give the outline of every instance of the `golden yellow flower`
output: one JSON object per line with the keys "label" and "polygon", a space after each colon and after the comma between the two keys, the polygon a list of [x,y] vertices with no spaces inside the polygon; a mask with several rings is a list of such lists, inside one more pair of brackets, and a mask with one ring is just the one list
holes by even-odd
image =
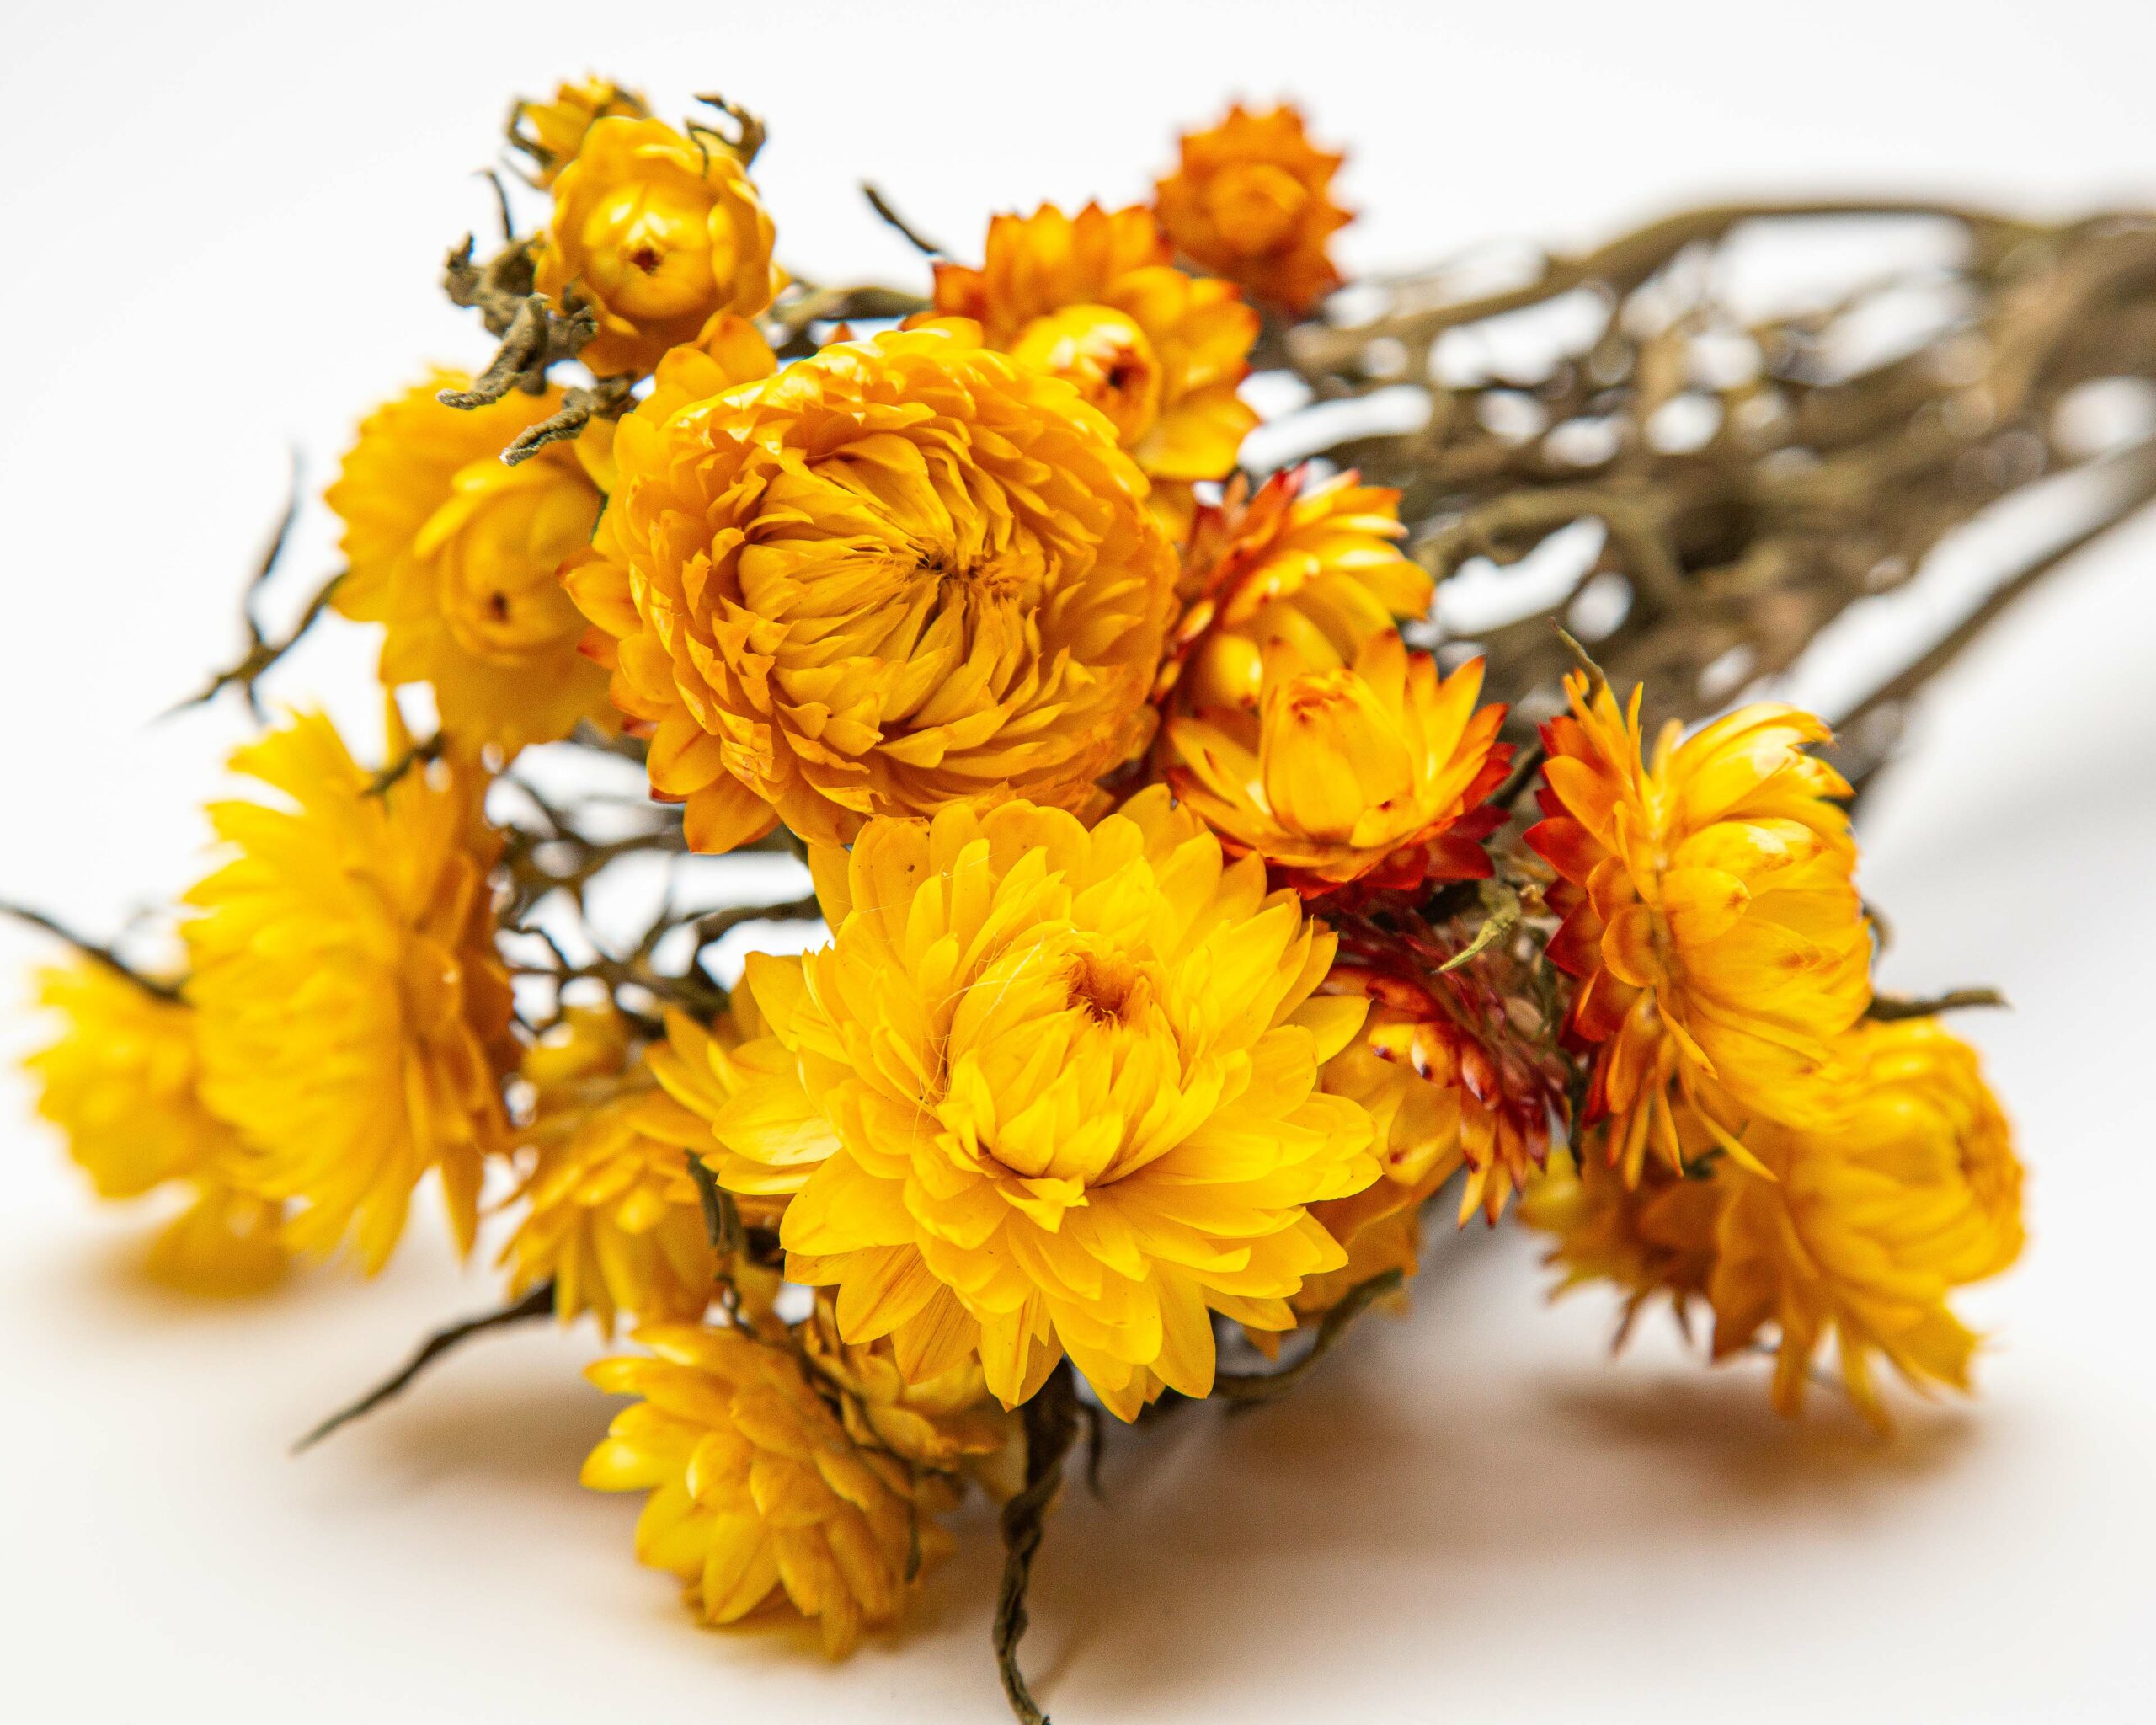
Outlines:
{"label": "golden yellow flower", "polygon": [[1830,739],[1818,719],[1786,706],[1747,706],[1684,740],[1673,722],[1642,761],[1638,691],[1623,715],[1608,689],[1577,673],[1567,683],[1572,711],[1545,726],[1544,819],[1526,838],[1561,878],[1550,901],[1566,918],[1547,948],[1551,963],[1582,980],[1567,1024],[1572,1034],[1598,1049],[1588,1099],[1588,1122],[1609,1119],[1609,1155],[1635,1176],[1650,1145],[1674,1165],[1683,1156],[1672,1104],[1679,1094],[1696,1106],[1724,1148],[1742,1159],[1744,1119],[1755,1114],[1801,1125],[1830,1124],[1841,1087],[1828,1077],[1833,1041],[1863,1014],[1870,999],[1869,928],[1851,879],[1856,856],[1845,813],[1831,799],[1849,794],[1845,780],[1805,749]]}
{"label": "golden yellow flower", "polygon": [[1390,628],[1344,660],[1322,638],[1304,647],[1277,635],[1262,648],[1262,687],[1257,712],[1229,708],[1171,717],[1162,734],[1168,782],[1236,852],[1257,854],[1306,895],[1317,896],[1349,884],[1407,889],[1426,881],[1486,878],[1492,867],[1480,842],[1503,818],[1486,800],[1504,777],[1511,750],[1495,740],[1506,708],[1476,706],[1483,676],[1480,658],[1442,679],[1429,655],[1412,653]]}
{"label": "golden yellow flower", "polygon": [[1627,1293],[1626,1323],[1646,1300],[1666,1294],[1680,1310],[1702,1299],[1713,1309],[1716,1359],[1750,1350],[1771,1327],[1775,1407],[1786,1414],[1799,1412],[1817,1352],[1832,1338],[1842,1379],[1856,1407],[1877,1425],[1887,1423],[1871,1367],[1881,1356],[1916,1389],[1939,1383],[1965,1390],[1977,1338],[1949,1310],[1951,1291],[2008,1268],[2023,1245],[2020,1168],[2006,1122],[1971,1049],[1931,1020],[1860,1025],[1841,1052],[1852,1095],[1838,1126],[1808,1130],[1761,1122],[1746,1140],[1764,1172],[1715,1155],[1715,1130],[1681,1101],[1676,1123],[1692,1164],[1684,1176],[1650,1164],[1634,1190],[1607,1164],[1554,1167],[1522,1206],[1526,1220],[1557,1236],[1551,1259],[1566,1271],[1566,1284],[1607,1279]]}
{"label": "golden yellow flower", "polygon": [[579,719],[606,713],[605,672],[579,654],[584,622],[558,584],[563,558],[587,547],[603,499],[568,446],[553,444],[515,467],[499,459],[505,445],[560,406],[558,390],[534,398],[514,392],[499,403],[467,413],[440,403],[436,392],[468,384],[462,375],[440,371],[376,409],[366,420],[324,499],[345,524],[341,542],[349,566],[334,602],[345,617],[386,625],[380,675],[388,686],[421,681],[432,685],[442,727],[465,745],[494,745],[507,750],[565,736]]}
{"label": "golden yellow flower", "polygon": [[554,181],[552,214],[536,268],[536,290],[559,303],[572,294],[595,312],[600,329],[578,357],[600,376],[648,371],[670,348],[700,343],[723,314],[752,318],[767,309],[784,279],[772,262],[773,225],[740,161],[721,143],[687,136],[656,119],[620,116],[597,119],[584,133],[579,151]]}
{"label": "golden yellow flower", "polygon": [[1221,478],[1233,468],[1242,441],[1258,417],[1237,395],[1260,325],[1257,314],[1227,282],[1195,279],[1173,267],[1171,248],[1150,211],[1141,206],[1111,212],[1091,204],[1073,216],[1046,204],[1029,216],[999,216],[991,222],[980,270],[941,262],[935,270],[935,308],[979,321],[986,342],[1030,366],[1066,379],[1113,425],[1118,441],[1154,482],[1153,501],[1177,536],[1189,524],[1192,482]]}
{"label": "golden yellow flower", "polygon": [[1213,129],[1182,136],[1177,169],[1155,185],[1159,221],[1180,251],[1203,266],[1244,286],[1252,294],[1299,316],[1339,284],[1341,276],[1326,254],[1328,238],[1353,218],[1333,200],[1330,185],[1344,158],[1319,150],[1309,141],[1301,114],[1290,105],[1254,113],[1236,104]]}
{"label": "golden yellow flower", "polygon": [[1317,1089],[1318,1066],[1352,1038],[1364,1012],[1361,1000],[1311,999],[1335,943],[1287,892],[1267,895],[1262,864],[1225,862],[1217,840],[1155,786],[1088,831],[1070,814],[1021,804],[869,825],[847,855],[819,846],[811,861],[834,941],[805,959],[752,959],[746,975],[773,1033],[714,1071],[732,1099],[716,1112],[709,1161],[722,1186],[745,1194],[789,1194],[780,1230],[791,1279],[836,1288],[836,1322],[849,1343],[889,1336],[900,1374],[921,1384],[979,1355],[990,1391],[1007,1407],[1027,1399],[1066,1353],[1112,1412],[1128,1420],[1163,1386],[1203,1397],[1214,1375],[1212,1311],[1262,1329],[1285,1329],[1301,1282],[1346,1260],[1308,1206],[1358,1189],[1376,1176],[1364,1110]]}
{"label": "golden yellow flower", "polygon": [[232,764],[280,799],[222,801],[208,810],[216,835],[236,854],[187,895],[197,914],[185,926],[205,1104],[240,1131],[253,1153],[249,1182],[264,1195],[302,1204],[286,1230],[294,1246],[325,1255],[346,1238],[370,1274],[385,1264],[402,1232],[413,1188],[429,1170],[438,1170],[459,1246],[470,1248],[483,1153],[499,1146],[505,1126],[499,1079],[515,1064],[507,972],[494,951],[488,874],[499,843],[478,815],[478,776],[465,766],[414,766],[378,794],[326,717],[308,713],[236,750]]}
{"label": "golden yellow flower", "polygon": [[953,321],[829,348],[775,376],[683,407],[643,406],[615,432],[620,479],[590,555],[566,576],[612,668],[615,704],[652,733],[648,766],[654,793],[682,801],[691,846],[720,852],[769,831],[777,820],[815,842],[844,843],[870,818],[1016,797],[1075,808],[1093,798],[1093,780],[1143,747],[1151,713],[1145,702],[1173,597],[1172,552],[1144,504],[1146,482],[1070,387],[980,347],[974,325]]}
{"label": "golden yellow flower", "polygon": [[85,959],[39,972],[36,1000],[61,1022],[58,1038],[23,1062],[39,1086],[38,1112],[64,1133],[69,1152],[103,1199],[127,1199],[173,1182],[191,1186],[195,1200],[151,1247],[148,1266],[153,1274],[198,1292],[252,1292],[279,1279],[287,1264],[280,1236],[281,1206],[236,1189],[246,1174],[247,1152],[234,1130],[210,1114],[201,1100],[195,1012],[182,1001],[161,997],[104,964]]}
{"label": "golden yellow flower", "polygon": [[509,131],[510,142],[531,162],[531,183],[542,189],[551,187],[564,167],[578,154],[593,123],[609,117],[646,118],[650,111],[642,95],[609,80],[589,74],[581,83],[559,84],[551,101],[519,101],[511,111]]}
{"label": "golden yellow flower", "polygon": [[557,1315],[564,1323],[589,1311],[610,1338],[621,1313],[641,1322],[700,1319],[712,1299],[716,1268],[696,1188],[681,1146],[646,1130],[645,1117],[658,1096],[656,1084],[620,1012],[611,1007],[570,1009],[562,1025],[526,1050],[521,1073],[533,1090],[533,1119],[517,1140],[534,1157],[518,1195],[527,1210],[502,1252],[513,1298],[551,1279]]}
{"label": "golden yellow flower", "polygon": [[1238,474],[1219,505],[1199,508],[1183,556],[1180,590],[1187,602],[1155,697],[1174,692],[1186,709],[1257,708],[1262,692],[1262,645],[1277,635],[1294,642],[1305,657],[1325,657],[1322,644],[1345,660],[1401,622],[1426,614],[1435,588],[1431,574],[1401,553],[1397,490],[1360,485],[1352,470],[1315,484],[1306,466],[1273,474],[1253,495]]}
{"label": "golden yellow flower", "polygon": [[636,1338],[658,1358],[616,1357],[595,1364],[587,1375],[603,1391],[645,1398],[619,1414],[583,1468],[583,1483],[598,1490],[649,1492],[636,1533],[638,1560],[681,1578],[690,1606],[714,1625],[739,1621],[780,1590],[797,1611],[818,1621],[825,1650],[835,1658],[851,1650],[863,1628],[894,1621],[908,1590],[913,1551],[925,1562],[943,1556],[953,1541],[931,1517],[954,1500],[950,1483],[934,1471],[915,1475],[896,1457],[858,1445],[810,1381],[792,1349],[732,1329],[668,1325],[643,1327]]}

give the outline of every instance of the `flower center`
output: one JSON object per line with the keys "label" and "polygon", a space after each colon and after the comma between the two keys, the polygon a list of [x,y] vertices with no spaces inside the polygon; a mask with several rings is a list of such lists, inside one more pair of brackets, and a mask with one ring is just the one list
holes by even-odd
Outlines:
{"label": "flower center", "polygon": [[1160,412],[1162,381],[1161,362],[1139,324],[1123,313],[1105,307],[1081,304],[1033,319],[1020,334],[1011,350],[1013,357],[1029,367],[1065,378],[1115,426],[1119,443],[1129,447],[1151,430]]}
{"label": "flower center", "polygon": [[632,318],[661,319],[692,314],[707,306],[717,294],[716,282],[732,268],[723,242],[715,243],[708,195],[700,187],[659,181],[624,185],[598,202],[586,217],[581,235],[591,288],[613,309]]}
{"label": "flower center", "polygon": [[1067,983],[1070,1005],[1101,1024],[1123,1025],[1129,1023],[1150,996],[1150,986],[1139,966],[1126,955],[1088,949],[1080,953],[1073,964]]}
{"label": "flower center", "polygon": [[1207,190],[1207,205],[1214,222],[1225,240],[1240,254],[1257,254],[1271,251],[1291,238],[1310,195],[1297,179],[1274,164],[1260,162],[1241,163],[1225,168],[1213,179]]}

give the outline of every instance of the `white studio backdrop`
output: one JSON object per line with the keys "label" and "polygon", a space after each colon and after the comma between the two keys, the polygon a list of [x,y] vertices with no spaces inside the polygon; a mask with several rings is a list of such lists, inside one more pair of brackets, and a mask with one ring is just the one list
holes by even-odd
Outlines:
{"label": "white studio backdrop", "polygon": [[[668,113],[713,87],[762,111],[774,135],[758,173],[797,268],[902,280],[915,262],[857,193],[873,176],[921,227],[963,247],[995,209],[1143,196],[1174,135],[1237,95],[1300,99],[1321,136],[1349,147],[1350,270],[1411,264],[1498,236],[1580,243],[1685,199],[1820,190],[1935,191],[2045,212],[2156,199],[2156,10],[2141,3],[1542,6],[407,4],[67,5],[12,17],[0,61],[0,328],[7,334],[0,457],[7,674],[0,678],[0,892],[102,929],[190,879],[234,711],[147,724],[234,651],[237,590],[280,504],[289,447],[319,489],[358,414],[431,360],[483,359],[483,335],[433,286],[444,247],[491,219],[483,167],[509,96],[592,68],[644,86]],[[1969,1305],[1997,1336],[1977,1404],[1907,1409],[1891,1445],[1824,1402],[1797,1429],[1769,1413],[1760,1371],[1706,1372],[1658,1320],[1616,1365],[1604,1353],[1611,1308],[1591,1294],[1545,1311],[1532,1243],[1510,1230],[1438,1242],[1413,1316],[1370,1323],[1304,1397],[1242,1419],[1198,1414],[1112,1455],[1105,1503],[1070,1494],[1038,1570],[1027,1664],[1063,1725],[1210,1720],[2143,1719],[2152,1706],[2156,1417],[2148,1313],[2152,923],[2141,902],[2156,873],[2156,522],[2083,554],[1940,685],[1865,823],[1865,895],[1894,913],[1889,986],[1999,983],[2017,1009],[1967,1023],[2023,1130],[2035,1237],[2022,1268]],[[930,1585],[913,1634],[830,1669],[784,1633],[700,1634],[628,1548],[633,1505],[574,1483],[609,1406],[576,1376],[595,1341],[535,1331],[479,1343],[398,1406],[297,1462],[284,1445],[439,1322],[491,1303],[492,1280],[424,1229],[376,1284],[319,1271],[259,1306],[181,1306],[129,1278],[144,1216],[93,1210],[9,1074],[0,1095],[0,1717],[172,1721],[1001,1720],[987,1640],[996,1544],[985,1523]],[[310,644],[270,689],[364,716],[372,639],[346,628]],[[37,943],[0,930],[0,1053],[29,1045],[19,978]],[[331,564],[334,526],[312,505],[294,536],[288,599]]]}

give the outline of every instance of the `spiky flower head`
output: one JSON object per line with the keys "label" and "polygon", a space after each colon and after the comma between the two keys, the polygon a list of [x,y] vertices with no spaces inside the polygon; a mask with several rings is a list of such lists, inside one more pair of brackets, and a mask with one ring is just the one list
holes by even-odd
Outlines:
{"label": "spiky flower head", "polygon": [[1623,714],[1606,686],[1577,672],[1566,683],[1572,710],[1545,725],[1544,819],[1525,837],[1561,878],[1550,901],[1566,917],[1547,950],[1551,963],[1582,980],[1567,1023],[1572,1035],[1597,1050],[1588,1119],[1609,1119],[1609,1154],[1635,1177],[1649,1146],[1674,1166],[1683,1156],[1674,1101],[1688,1100],[1732,1155],[1745,1156],[1744,1121],[1756,1116],[1803,1125],[1830,1123],[1841,1087],[1828,1079],[1836,1042],[1870,1001],[1869,929],[1852,879],[1856,853],[1840,798],[1849,784],[1807,749],[1831,739],[1820,720],[1787,706],[1748,705],[1684,739],[1673,721],[1643,759],[1637,691]]}
{"label": "spiky flower head", "polygon": [[559,83],[552,98],[546,101],[521,100],[512,108],[508,129],[509,145],[528,158],[531,184],[542,189],[549,188],[580,149],[590,128],[598,120],[612,117],[645,118],[650,111],[642,95],[609,79],[589,74],[581,82]]}
{"label": "spiky flower head", "polygon": [[561,406],[558,388],[532,397],[517,392],[469,413],[441,404],[436,392],[469,386],[462,374],[439,371],[375,409],[365,420],[324,499],[344,524],[340,543],[349,566],[333,601],[342,615],[386,626],[379,671],[384,685],[430,684],[444,729],[469,748],[491,743],[506,751],[566,736],[579,719],[606,714],[605,674],[579,653],[584,623],[558,579],[562,560],[587,546],[603,499],[568,445],[551,445],[515,467],[500,460],[506,445]]}
{"label": "spiky flower head", "polygon": [[617,707],[651,733],[649,776],[657,793],[681,800],[691,847],[721,852],[785,824],[814,842],[845,843],[871,818],[1018,798],[1075,809],[1094,799],[1094,779],[1144,746],[1151,716],[1145,702],[1173,598],[1173,553],[1144,503],[1147,483],[1071,386],[981,347],[972,323],[953,320],[829,348],[772,377],[680,407],[650,403],[621,424],[614,441],[620,478],[590,558],[568,571],[572,595],[594,623]]}
{"label": "spiky flower head", "polygon": [[280,1235],[282,1206],[243,1190],[250,1159],[237,1132],[211,1114],[202,1101],[195,1011],[181,1001],[164,997],[103,964],[83,959],[38,973],[35,1002],[59,1023],[56,1039],[24,1058],[24,1068],[38,1085],[37,1111],[64,1134],[69,1153],[103,1199],[127,1199],[174,1183],[191,1188],[191,1204],[152,1245],[147,1263],[152,1274],[195,1292],[253,1292],[281,1277],[288,1258]]}
{"label": "spiky flower head", "polygon": [[1252,494],[1241,474],[1230,480],[1219,503],[1199,507],[1182,554],[1180,591],[1186,602],[1155,697],[1173,695],[1182,710],[1257,709],[1262,698],[1263,644],[1278,635],[1294,642],[1305,655],[1350,657],[1366,643],[1428,611],[1435,586],[1428,573],[1401,553],[1397,490],[1361,485],[1353,470],[1317,483],[1306,465],[1273,474]]}
{"label": "spiky flower head", "polygon": [[739,158],[716,139],[687,136],[657,119],[619,115],[596,119],[584,134],[576,154],[553,180],[553,208],[536,265],[535,288],[562,306],[573,300],[591,308],[599,329],[578,357],[601,377],[649,371],[670,348],[698,344],[724,314],[753,318],[768,307],[784,280],[772,261],[774,226]]}
{"label": "spiky flower head", "polygon": [[1300,1283],[1345,1261],[1308,1207],[1375,1178],[1365,1112],[1317,1088],[1319,1065],[1350,1039],[1364,1011],[1361,1001],[1312,1000],[1335,943],[1287,892],[1270,894],[1256,859],[1228,863],[1217,841],[1156,786],[1087,830],[1070,814],[1022,804],[869,825],[848,854],[819,847],[811,858],[833,943],[803,959],[751,959],[746,976],[774,1033],[714,1069],[730,1099],[715,1113],[710,1166],[728,1190],[788,1197],[781,1229],[791,1279],[835,1288],[837,1326],[851,1344],[889,1336],[899,1373],[925,1383],[979,1355],[989,1390],[1007,1407],[1028,1398],[1066,1353],[1112,1411],[1128,1419],[1164,1385],[1202,1397],[1214,1379],[1213,1311],[1263,1329],[1287,1329]]}
{"label": "spiky flower head", "polygon": [[1228,281],[1195,279],[1172,266],[1172,249],[1150,210],[1140,206],[1111,212],[1092,203],[1072,216],[1049,204],[1028,216],[1003,215],[991,221],[980,269],[940,262],[935,270],[935,309],[978,321],[987,344],[1037,369],[1065,378],[1114,426],[1118,441],[1153,482],[1152,500],[1178,537],[1190,522],[1193,482],[1221,478],[1234,467],[1241,443],[1258,418],[1236,393],[1260,327],[1257,314]]}
{"label": "spiky flower head", "polygon": [[1331,184],[1344,158],[1319,149],[1309,140],[1301,113],[1291,105],[1254,112],[1238,104],[1212,129],[1182,135],[1177,168],[1155,185],[1156,206],[1161,223],[1182,254],[1294,315],[1300,315],[1340,283],[1341,275],[1326,253],[1330,236],[1353,219],[1333,199]]}
{"label": "spiky flower head", "polygon": [[231,764],[276,799],[221,801],[207,812],[232,858],[186,895],[195,914],[183,927],[192,964],[185,994],[196,1009],[203,1100],[248,1143],[254,1189],[300,1205],[286,1231],[295,1247],[323,1255],[346,1242],[370,1274],[383,1267],[402,1233],[414,1185],[438,1172],[459,1247],[471,1245],[483,1155],[500,1146],[505,1126],[499,1080],[515,1063],[507,973],[494,949],[488,874],[499,843],[479,815],[480,776],[467,765],[415,765],[379,789],[324,716],[304,713],[235,751]]}
{"label": "spiky flower head", "polygon": [[920,1563],[943,1556],[953,1541],[932,1518],[956,1498],[949,1482],[935,1471],[911,1471],[897,1456],[857,1444],[790,1347],[726,1327],[647,1325],[635,1338],[654,1356],[610,1358],[590,1367],[587,1375],[603,1391],[643,1398],[619,1414],[583,1467],[583,1483],[597,1490],[648,1492],[636,1534],[638,1560],[680,1577],[689,1606],[712,1624],[734,1623],[777,1595],[818,1624],[826,1653],[836,1658],[851,1650],[863,1629],[895,1620]]}
{"label": "spiky flower head", "polygon": [[1477,708],[1484,663],[1478,658],[1442,677],[1430,655],[1412,652],[1390,628],[1345,658],[1321,638],[1305,648],[1277,635],[1265,645],[1257,710],[1218,709],[1170,718],[1162,736],[1168,783],[1236,852],[1257,855],[1305,895],[1318,896],[1347,886],[1406,889],[1428,882],[1486,878],[1492,866],[1480,843],[1503,818],[1486,801],[1504,777],[1511,750],[1495,740],[1506,709],[1501,704]]}

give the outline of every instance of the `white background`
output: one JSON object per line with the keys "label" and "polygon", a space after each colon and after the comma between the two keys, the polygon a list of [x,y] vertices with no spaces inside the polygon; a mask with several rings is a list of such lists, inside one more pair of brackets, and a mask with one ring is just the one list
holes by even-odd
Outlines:
{"label": "white background", "polygon": [[[1694,195],[1828,188],[1951,190],[2044,212],[2156,195],[2156,11],[2142,3],[1180,7],[635,4],[95,5],[24,8],[0,52],[0,889],[99,929],[189,880],[232,713],[144,724],[233,649],[232,595],[280,499],[288,443],[323,477],[355,416],[428,360],[483,358],[481,337],[433,289],[443,247],[489,216],[481,167],[507,97],[591,67],[645,85],[669,112],[713,86],[765,111],[774,138],[759,173],[796,268],[898,276],[911,260],[853,191],[871,174],[928,230],[965,244],[995,207],[1143,195],[1179,124],[1205,120],[1229,94],[1294,94],[1352,150],[1350,265],[1402,265],[1499,234],[1584,241]],[[2022,1268],[1968,1306],[1996,1334],[1976,1405],[1911,1409],[1891,1445],[1828,1405],[1794,1429],[1768,1413],[1759,1370],[1704,1370],[1660,1325],[1613,1366],[1598,1296],[1545,1311],[1530,1243],[1510,1231],[1441,1242],[1412,1318],[1372,1324],[1303,1400],[1233,1422],[1201,1413],[1113,1451],[1107,1504],[1069,1499],[1043,1560],[1027,1662],[1059,1721],[2148,1718],[2156,1429],[2149,1340],[2151,882],[2156,879],[2156,523],[2084,555],[1940,687],[1865,826],[1866,895],[1895,912],[1890,986],[1999,982],[2018,1010],[1971,1023],[2025,1139],[2035,1238]],[[830,1669],[786,1633],[699,1634],[628,1549],[633,1504],[574,1484],[607,1409],[576,1375],[591,1342],[536,1331],[478,1345],[398,1407],[299,1462],[283,1445],[439,1321],[492,1302],[428,1230],[373,1286],[318,1272],[256,1307],[184,1306],[131,1278],[146,1215],[95,1211],[8,1080],[0,1121],[0,1715],[37,1721],[983,1720],[1003,1717],[985,1641],[997,1555],[985,1522],[931,1583],[913,1635]],[[348,628],[296,664],[285,694],[339,685],[355,713],[371,644]],[[287,599],[329,566],[331,531],[316,508],[296,542]],[[34,943],[0,932],[8,999]]]}

